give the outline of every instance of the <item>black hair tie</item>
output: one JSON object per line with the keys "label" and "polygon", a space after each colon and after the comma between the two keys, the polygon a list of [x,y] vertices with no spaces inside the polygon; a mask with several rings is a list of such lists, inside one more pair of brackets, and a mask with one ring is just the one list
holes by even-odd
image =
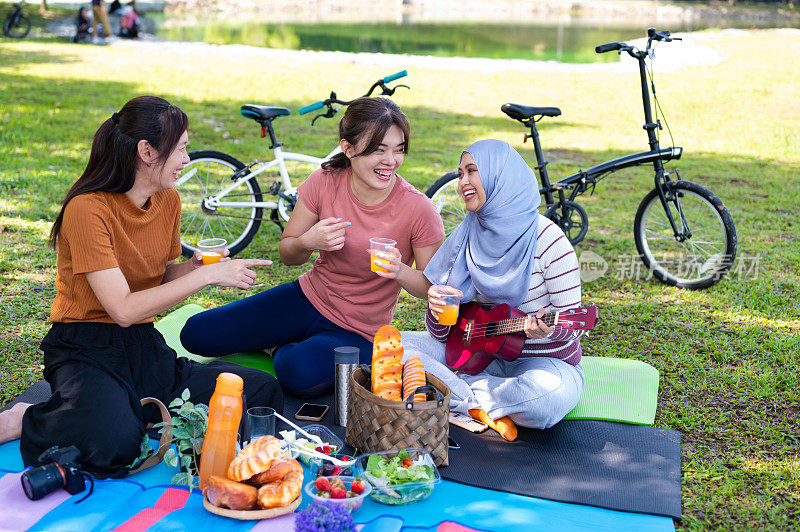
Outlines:
{"label": "black hair tie", "polygon": [[118,113],[114,112],[111,117],[112,120],[115,125],[119,124],[119,117]]}

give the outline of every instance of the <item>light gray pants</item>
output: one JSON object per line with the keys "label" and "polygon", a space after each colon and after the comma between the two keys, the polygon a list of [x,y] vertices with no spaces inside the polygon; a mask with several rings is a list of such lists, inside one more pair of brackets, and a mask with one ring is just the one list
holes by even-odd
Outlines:
{"label": "light gray pants", "polygon": [[486,369],[477,375],[456,374],[447,367],[445,361],[445,344],[436,340],[426,331],[402,331],[404,360],[411,356],[419,356],[427,371],[444,381],[451,390],[450,410],[467,414],[469,409],[482,408],[493,420],[507,415],[518,425],[533,428],[549,428],[560,420],[575,407],[580,397],[585,381],[581,365],[573,366],[558,359],[543,357],[523,357],[511,362],[496,360],[488,365]]}

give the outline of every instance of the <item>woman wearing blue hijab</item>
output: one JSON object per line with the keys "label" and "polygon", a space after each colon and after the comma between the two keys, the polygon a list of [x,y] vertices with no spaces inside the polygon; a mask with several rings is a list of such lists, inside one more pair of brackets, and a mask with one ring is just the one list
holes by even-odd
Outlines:
{"label": "woman wearing blue hijab", "polygon": [[[426,317],[427,332],[403,332],[404,357],[419,356],[428,371],[446,382],[451,390],[450,410],[467,414],[487,424],[509,440],[516,439],[516,424],[533,428],[549,428],[565,416],[577,403],[583,387],[583,372],[581,365],[580,331],[547,326],[540,318],[546,313],[581,306],[580,272],[574,249],[558,226],[539,214],[540,194],[535,176],[520,155],[507,143],[497,140],[482,140],[472,144],[461,154],[458,188],[469,214],[445,241],[424,270],[424,275],[433,285],[428,293],[429,307]],[[437,317],[443,310],[443,301],[436,295],[442,291],[463,293],[462,303],[475,301],[487,307],[505,303],[525,313],[525,343],[518,358],[512,361],[495,359],[477,374],[455,373],[445,363],[445,343],[451,326],[439,325]]]}

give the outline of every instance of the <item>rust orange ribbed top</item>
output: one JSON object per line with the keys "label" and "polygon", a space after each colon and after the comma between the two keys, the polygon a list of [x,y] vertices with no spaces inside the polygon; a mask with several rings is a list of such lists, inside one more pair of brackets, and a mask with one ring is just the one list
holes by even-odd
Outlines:
{"label": "rust orange ribbed top", "polygon": [[[180,199],[176,190],[163,190],[151,196],[144,208],[139,208],[123,193],[96,192],[79,195],[68,203],[65,210],[58,243],[56,288],[57,292],[51,311],[51,322],[113,322],[95,295],[84,274],[89,272],[120,267],[132,293],[161,285],[168,261],[180,256]],[[154,321],[150,318],[142,322]]]}

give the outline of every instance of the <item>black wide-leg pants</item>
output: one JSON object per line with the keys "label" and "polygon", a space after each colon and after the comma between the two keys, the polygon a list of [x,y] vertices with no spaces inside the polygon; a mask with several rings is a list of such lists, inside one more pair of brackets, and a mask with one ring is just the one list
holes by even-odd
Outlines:
{"label": "black wide-leg pants", "polygon": [[125,476],[128,468],[138,456],[147,423],[160,421],[158,410],[151,405],[140,407],[140,399],[154,396],[167,405],[188,387],[191,394],[190,402],[209,404],[219,373],[228,372],[240,375],[244,381],[244,392],[248,406],[270,406],[282,413],[283,395],[276,379],[266,372],[223,361],[201,364],[176,355],[152,324],[139,324],[126,328],[111,323],[79,323],[54,323],[40,345],[44,353],[44,377],[50,385],[53,395],[48,401],[30,407],[24,415],[20,448],[25,465],[38,465],[38,456],[49,447],[75,445],[81,453],[81,464],[85,471],[96,476]]}

